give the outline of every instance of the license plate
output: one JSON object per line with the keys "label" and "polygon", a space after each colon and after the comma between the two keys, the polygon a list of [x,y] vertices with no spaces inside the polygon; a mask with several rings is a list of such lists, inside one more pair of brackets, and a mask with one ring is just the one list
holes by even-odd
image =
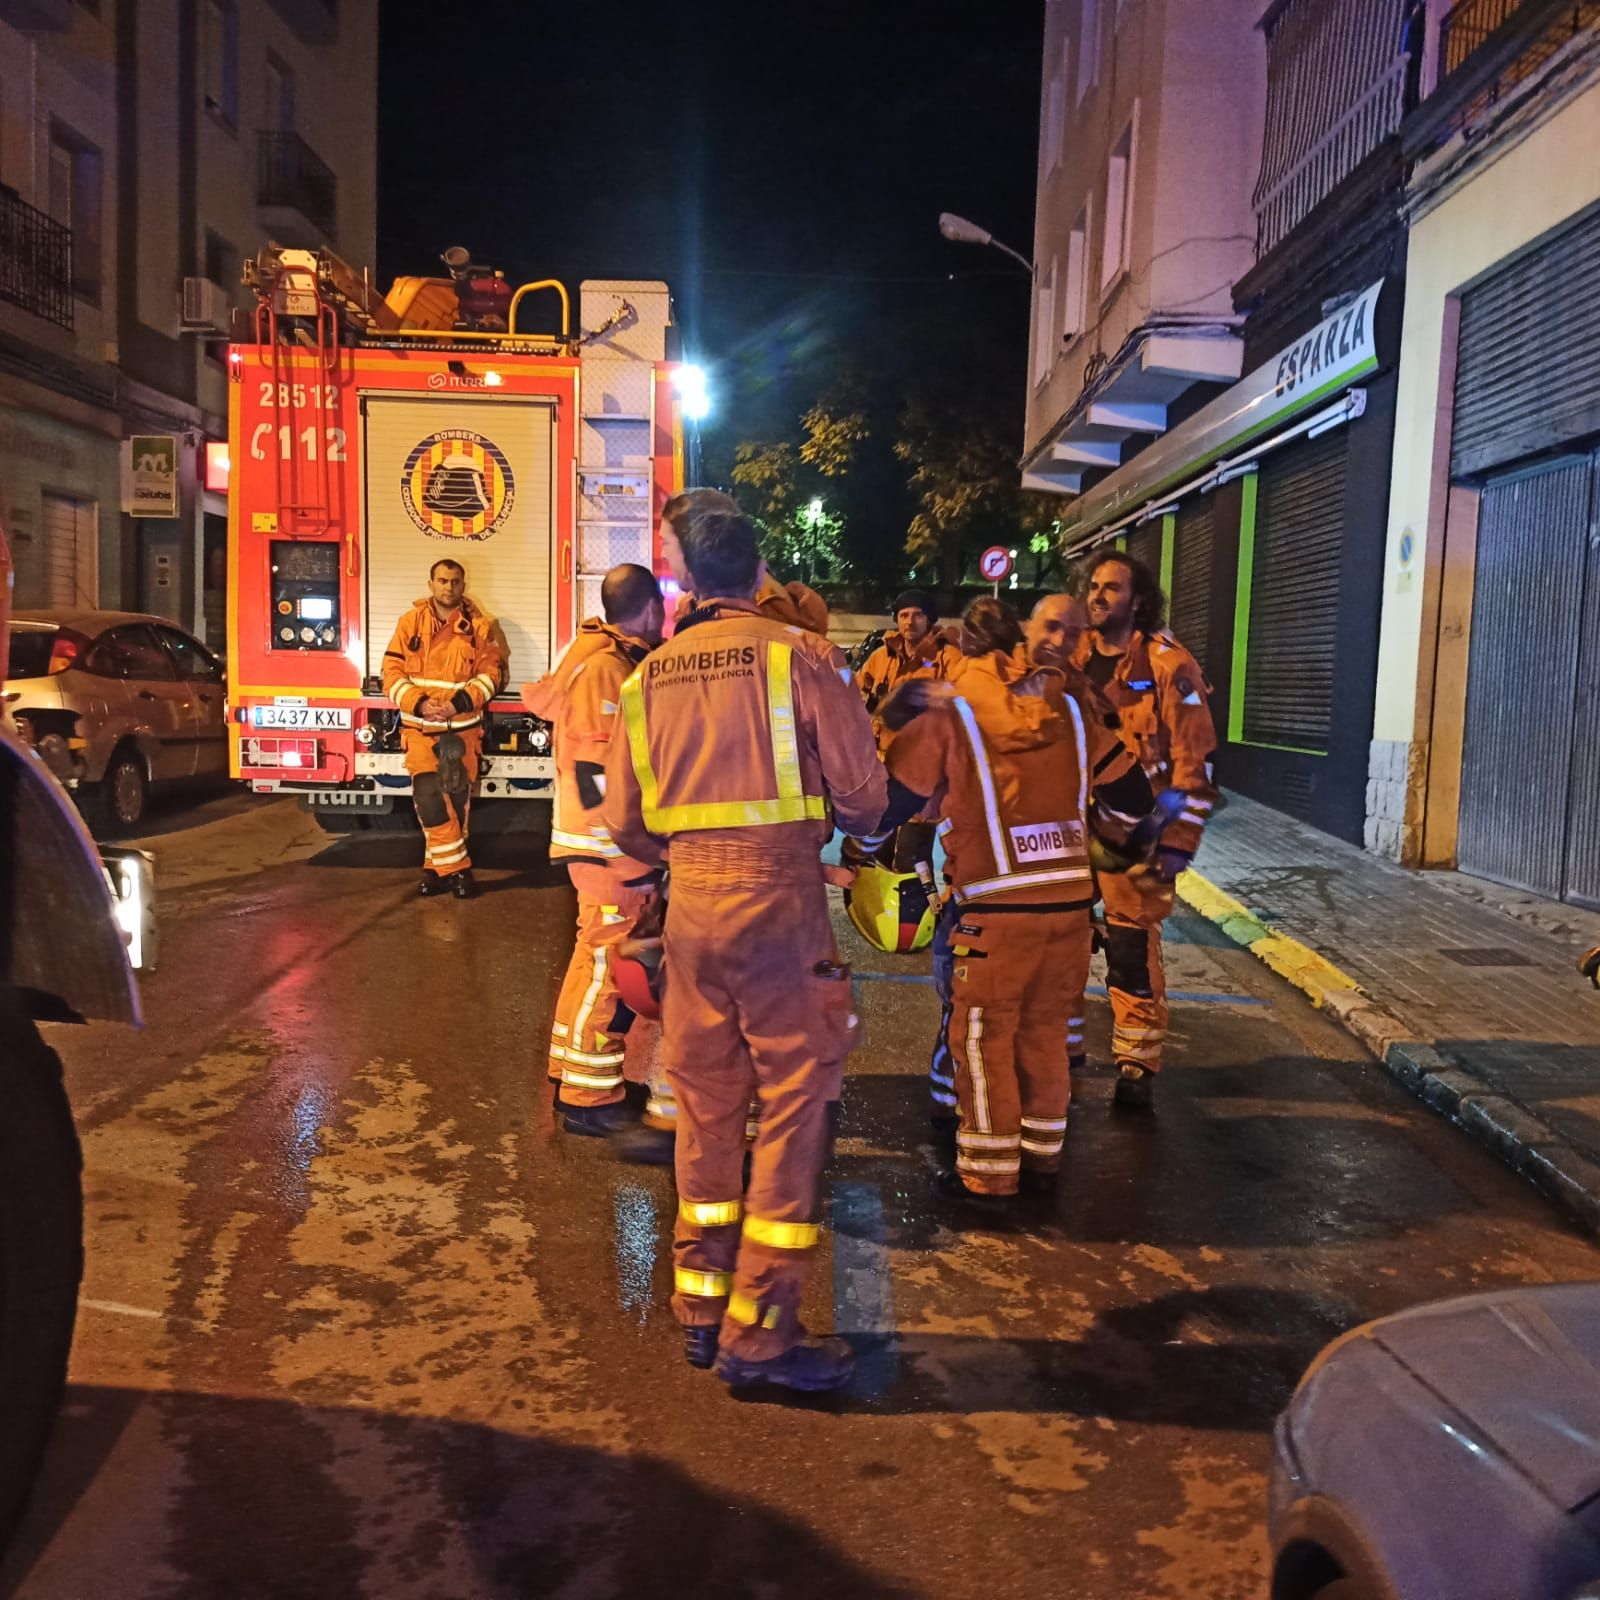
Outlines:
{"label": "license plate", "polygon": [[301,731],[348,730],[352,725],[352,714],[349,709],[321,707],[281,705],[251,707],[251,725],[257,728],[280,729]]}
{"label": "license plate", "polygon": [[385,812],[391,810],[393,805],[392,797],[375,791],[351,790],[305,791],[301,796],[303,806],[308,810],[333,808]]}

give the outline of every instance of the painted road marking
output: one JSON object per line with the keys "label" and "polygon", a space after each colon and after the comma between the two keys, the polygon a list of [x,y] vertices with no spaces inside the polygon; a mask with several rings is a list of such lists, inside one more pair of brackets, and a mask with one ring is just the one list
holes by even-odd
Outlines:
{"label": "painted road marking", "polygon": [[850,1343],[857,1356],[857,1375],[851,1388],[861,1399],[876,1400],[889,1392],[897,1382],[899,1363],[889,1255],[881,1195],[878,1185],[860,1182],[834,1182],[832,1192],[834,1316],[836,1332]]}

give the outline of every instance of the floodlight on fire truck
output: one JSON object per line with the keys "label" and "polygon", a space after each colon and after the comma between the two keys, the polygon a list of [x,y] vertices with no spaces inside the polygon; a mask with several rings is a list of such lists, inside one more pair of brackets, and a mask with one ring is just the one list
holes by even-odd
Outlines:
{"label": "floodlight on fire truck", "polygon": [[685,418],[695,422],[701,421],[709,414],[710,404],[707,376],[704,369],[694,364],[683,364],[674,372],[673,381],[679,395]]}

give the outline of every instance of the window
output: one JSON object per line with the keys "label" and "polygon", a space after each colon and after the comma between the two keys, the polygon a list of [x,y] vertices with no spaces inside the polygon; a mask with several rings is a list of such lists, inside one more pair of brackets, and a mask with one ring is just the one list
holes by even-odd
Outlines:
{"label": "window", "polygon": [[1060,162],[1063,148],[1064,116],[1064,85],[1060,77],[1053,77],[1048,85],[1044,141],[1045,151],[1044,169],[1047,174],[1054,171]]}
{"label": "window", "polygon": [[99,149],[62,124],[51,122],[48,179],[48,208],[52,217],[72,232],[72,288],[75,296],[98,305],[101,293],[102,217],[102,158]]}
{"label": "window", "polygon": [[1035,385],[1041,385],[1047,381],[1053,370],[1056,352],[1055,339],[1055,310],[1057,267],[1056,259],[1052,258],[1049,270],[1037,287],[1035,313]]}
{"label": "window", "polygon": [[158,626],[155,630],[175,660],[179,677],[186,680],[219,681],[222,675],[221,663],[195,639],[173,628]]}
{"label": "window", "polygon": [[1114,146],[1108,161],[1104,228],[1100,282],[1102,293],[1113,285],[1129,266],[1135,143],[1135,122],[1131,120]]}
{"label": "window", "polygon": [[204,100],[206,109],[232,131],[238,127],[238,17],[234,6],[226,0],[202,0],[202,53],[204,77]]}
{"label": "window", "polygon": [[1062,337],[1067,340],[1083,332],[1087,324],[1088,289],[1088,274],[1087,269],[1092,201],[1087,198],[1069,233],[1063,294]]}
{"label": "window", "polygon": [[1076,87],[1076,100],[1079,105],[1098,80],[1101,39],[1101,0],[1081,0],[1078,65]]}
{"label": "window", "polygon": [[96,675],[110,678],[152,681],[173,681],[175,673],[172,661],[151,629],[145,625],[131,625],[112,630],[96,641],[88,656],[86,670]]}
{"label": "window", "polygon": [[279,132],[293,131],[295,125],[294,106],[294,76],[291,68],[269,51],[265,63],[263,129]]}

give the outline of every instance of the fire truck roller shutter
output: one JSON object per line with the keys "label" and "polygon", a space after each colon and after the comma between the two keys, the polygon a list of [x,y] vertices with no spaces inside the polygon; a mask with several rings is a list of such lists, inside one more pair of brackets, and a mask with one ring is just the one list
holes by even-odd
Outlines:
{"label": "fire truck roller shutter", "polygon": [[509,681],[535,680],[549,668],[554,625],[555,404],[549,400],[368,396],[363,398],[367,673],[381,674],[381,657],[397,618],[427,591],[428,571],[434,562],[448,557],[466,569],[468,594],[500,622],[509,650]]}

